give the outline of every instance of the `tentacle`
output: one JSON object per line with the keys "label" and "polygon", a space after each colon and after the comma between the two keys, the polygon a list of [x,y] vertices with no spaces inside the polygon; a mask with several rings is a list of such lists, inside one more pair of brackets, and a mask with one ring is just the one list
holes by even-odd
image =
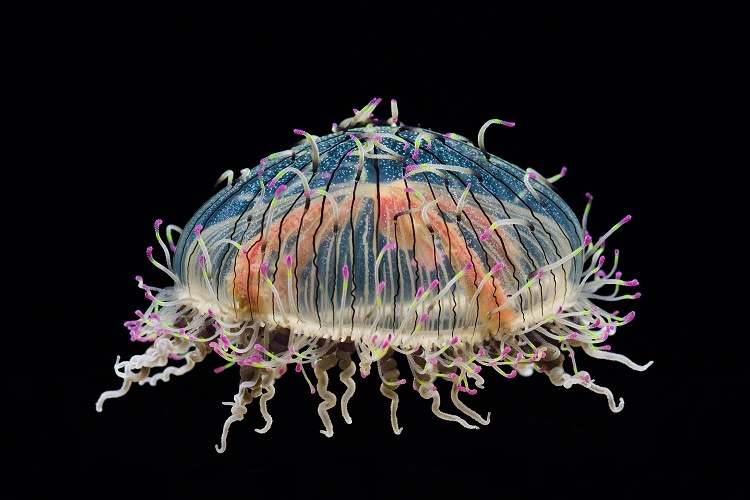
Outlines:
{"label": "tentacle", "polygon": [[587,372],[581,371],[574,375],[567,374],[562,367],[555,367],[547,374],[554,385],[570,388],[574,385],[580,385],[598,394],[606,395],[610,410],[615,413],[620,412],[624,406],[624,399],[620,397],[619,404],[615,404],[614,396],[609,389],[593,383],[593,380]]}
{"label": "tentacle", "polygon": [[382,381],[379,392],[391,400],[390,408],[392,429],[397,436],[402,432],[403,428],[398,426],[397,412],[399,401],[399,397],[395,391],[401,384],[403,379],[399,379],[400,373],[397,367],[397,363],[393,356],[394,352],[391,348],[384,355],[377,363],[378,371]]}
{"label": "tentacle", "polygon": [[634,362],[627,357],[623,355],[606,351],[596,349],[586,343],[582,343],[581,346],[588,355],[595,358],[621,362],[632,369],[640,372],[644,371],[654,363],[650,360],[647,364],[640,365]]}
{"label": "tentacle", "polygon": [[[180,376],[185,374],[192,370],[196,364],[204,359],[208,351],[205,349],[200,350],[194,349],[184,355],[185,364],[181,366],[167,366],[164,370],[138,382],[140,386],[147,383],[152,386],[155,386],[158,381],[168,382],[171,376]],[[183,340],[181,344],[189,344],[188,340]],[[175,345],[175,349],[179,349],[177,345]]]}
{"label": "tentacle", "polygon": [[[101,413],[104,402],[109,399],[118,398],[126,394],[130,389],[133,382],[137,382],[142,385],[149,382],[153,386],[158,379],[169,379],[168,374],[161,377],[156,376],[149,377],[152,368],[165,366],[169,362],[169,357],[173,350],[172,340],[167,337],[161,337],[152,346],[148,348],[144,354],[132,356],[130,360],[126,361],[120,361],[120,356],[117,357],[115,365],[115,371],[118,376],[124,380],[121,389],[103,392],[98,399],[96,405],[96,410]],[[174,373],[178,375],[182,373]]]}
{"label": "tentacle", "polygon": [[252,389],[256,386],[260,373],[256,370],[251,380],[242,381],[239,386],[239,391],[234,397],[234,402],[226,402],[223,404],[232,406],[231,410],[231,414],[226,420],[224,424],[221,436],[221,445],[215,446],[217,453],[223,453],[226,449],[228,431],[230,426],[233,422],[243,420],[244,416],[247,411],[247,405],[251,403],[253,399],[253,394],[247,390]]}
{"label": "tentacle", "polygon": [[432,403],[431,407],[432,411],[437,417],[445,420],[458,422],[464,427],[470,429],[478,429],[478,426],[469,424],[465,420],[458,416],[446,413],[440,410],[440,395],[436,387],[431,383],[424,383],[419,385],[418,390],[419,394],[425,399],[432,399]]}
{"label": "tentacle", "polygon": [[490,421],[490,412],[488,412],[487,417],[483,418],[480,414],[470,408],[458,398],[460,383],[457,379],[453,384],[451,390],[451,400],[456,407],[463,413],[483,425],[488,425]]}
{"label": "tentacle", "polygon": [[333,436],[333,425],[327,411],[335,405],[337,400],[336,395],[327,389],[329,379],[326,371],[335,365],[337,361],[335,353],[323,355],[314,365],[314,372],[317,379],[317,390],[319,394],[324,401],[319,404],[318,409],[318,413],[326,429],[319,431],[327,437]]}
{"label": "tentacle", "polygon": [[261,413],[266,423],[264,427],[259,429],[255,429],[255,431],[262,434],[267,432],[271,427],[273,420],[267,409],[267,402],[274,397],[275,393],[274,385],[276,378],[275,371],[267,372],[269,371],[259,371],[261,374],[261,383],[259,389],[264,391],[260,399],[259,405]]}
{"label": "tentacle", "polygon": [[351,358],[351,352],[343,350],[339,348],[336,353],[339,368],[342,370],[339,376],[341,381],[347,386],[346,392],[344,394],[341,398],[341,403],[340,403],[342,415],[347,424],[351,424],[352,420],[348,410],[348,402],[355,392],[356,384],[352,378],[356,370],[356,365]]}
{"label": "tentacle", "polygon": [[476,429],[479,427],[469,424],[465,420],[458,416],[446,413],[440,410],[441,397],[434,383],[436,376],[434,365],[428,364],[424,358],[418,355],[408,355],[407,357],[414,379],[414,387],[424,399],[432,399],[432,403],[431,407],[433,414],[440,418],[445,420],[458,422],[463,426],[470,429]]}
{"label": "tentacle", "polygon": [[[106,391],[101,394],[100,395],[96,403],[96,412],[103,412],[103,403],[107,400],[121,397],[128,393],[132,384],[132,380],[128,378],[124,378],[120,389]],[[144,378],[148,375],[148,369],[143,369],[140,373],[134,375]],[[119,355],[115,363],[119,363]]]}
{"label": "tentacle", "polygon": [[606,396],[608,400],[609,407],[612,412],[617,413],[621,411],[624,407],[624,399],[620,398],[618,404],[615,404],[614,397],[612,393],[608,388],[600,386],[596,384],[592,381],[587,384],[580,384],[592,391],[598,394],[602,394]]}

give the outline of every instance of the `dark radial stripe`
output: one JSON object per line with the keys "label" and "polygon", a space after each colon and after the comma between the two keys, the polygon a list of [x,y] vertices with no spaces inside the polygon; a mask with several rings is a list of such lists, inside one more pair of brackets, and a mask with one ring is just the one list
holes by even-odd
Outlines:
{"label": "dark radial stripe", "polygon": [[[360,167],[358,158],[357,168],[354,179],[354,183],[352,187],[352,200],[350,208],[349,222],[351,233],[351,239],[350,252],[352,265],[351,280],[351,287],[349,294],[351,301],[350,308],[351,312],[350,319],[350,331],[353,332],[355,327],[355,321],[356,309],[355,305],[356,297],[356,293],[358,286],[356,278],[357,275],[354,271],[357,261],[354,238],[356,234],[354,225],[355,213],[355,207],[357,199],[357,191],[363,167]],[[352,148],[347,152],[350,153],[358,148]]]}

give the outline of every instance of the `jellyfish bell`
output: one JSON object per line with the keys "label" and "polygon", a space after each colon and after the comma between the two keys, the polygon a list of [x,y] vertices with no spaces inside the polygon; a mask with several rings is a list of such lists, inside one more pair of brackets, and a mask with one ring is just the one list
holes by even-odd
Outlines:
{"label": "jellyfish bell", "polygon": [[[609,312],[603,307],[610,302],[637,299],[641,294],[628,292],[639,282],[621,278],[618,250],[610,263],[605,255],[605,240],[631,218],[623,217],[602,236],[594,238],[585,230],[592,196],[580,221],[552,187],[567,170],[547,178],[532,169],[522,169],[486,151],[485,134],[492,124],[512,127],[514,123],[492,119],[480,128],[476,146],[465,138],[400,123],[396,101],[391,102],[391,118],[381,122],[373,113],[381,99],[375,99],[321,137],[295,128],[301,140],[287,150],[272,154],[236,176],[229,170],[219,178],[225,185],[199,208],[183,228],[156,221],[154,227],[158,248],[148,247],[147,258],[170,278],[172,285],[159,289],[136,279],[149,302],[148,308],[126,324],[132,340],[150,344],[145,352],[114,364],[123,386],[101,394],[95,408],[102,412],[104,401],[125,395],[134,383],[152,385],[186,373],[208,356],[221,362],[217,372],[237,365],[241,380],[216,451],[224,452],[231,423],[243,419],[249,404],[256,398],[268,432],[273,422],[267,404],[275,395],[274,381],[290,372],[302,377],[321,400],[317,409],[327,437],[334,435],[329,411],[338,403],[345,422],[352,423],[347,404],[356,391],[355,374],[377,376],[390,403],[391,426],[400,434],[397,414],[400,385],[410,385],[431,404],[434,415],[472,429],[490,421],[461,401],[483,387],[488,374],[507,378],[541,372],[556,385],[568,388],[578,385],[605,396],[612,411],[619,412],[625,404],[578,366],[574,353],[579,350],[592,357],[617,361],[639,372],[648,368],[610,350],[606,340],[634,318],[634,313]],[[344,389],[340,396],[329,388],[329,371],[336,366]],[[443,410],[441,392],[448,392],[455,411]]]}

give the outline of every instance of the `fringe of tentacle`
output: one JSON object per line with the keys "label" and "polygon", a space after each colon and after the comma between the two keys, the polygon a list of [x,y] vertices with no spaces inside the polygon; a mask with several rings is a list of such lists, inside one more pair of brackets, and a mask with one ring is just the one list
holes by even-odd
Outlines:
{"label": "fringe of tentacle", "polygon": [[[577,370],[573,347],[579,347],[590,356],[621,362],[641,372],[651,364],[637,365],[625,357],[602,349],[592,341],[613,334],[615,325],[601,326],[602,319],[584,323],[565,325],[560,320],[544,322],[523,333],[479,342],[467,342],[455,337],[443,346],[405,348],[394,334],[339,342],[245,321],[232,323],[222,320],[211,311],[200,313],[187,302],[180,302],[178,288],[162,290],[155,297],[139,278],[139,285],[153,301],[145,313],[137,312],[138,319],[126,323],[133,341],[154,342],[143,354],[134,356],[128,361],[116,360],[115,373],[124,380],[121,389],[102,393],[95,408],[100,412],[105,400],[124,396],[134,382],[153,385],[188,372],[212,350],[226,362],[216,373],[234,365],[240,366],[241,382],[233,402],[225,403],[231,407],[231,415],[225,422],[217,451],[224,452],[229,427],[233,422],[244,419],[248,404],[257,398],[266,425],[256,431],[263,433],[270,429],[272,420],[266,404],[275,394],[274,382],[291,368],[304,377],[313,394],[317,392],[322,400],[317,410],[325,428],[320,432],[329,437],[333,435],[333,425],[328,412],[337,405],[338,397],[328,389],[328,371],[336,365],[340,370],[339,378],[346,388],[339,403],[343,418],[348,424],[352,421],[347,406],[355,391],[356,356],[361,377],[369,376],[374,363],[381,382],[380,392],[391,401],[390,420],[395,434],[401,433],[397,417],[399,399],[396,390],[407,382],[401,375],[394,356],[399,353],[406,357],[414,388],[422,397],[431,401],[432,412],[441,419],[454,421],[467,428],[478,428],[473,422],[485,425],[490,420],[471,409],[459,399],[459,393],[474,394],[485,385],[480,371],[490,368],[507,378],[539,372],[547,374],[553,384],[567,388],[578,385],[606,396],[611,410],[617,412],[623,408],[622,398],[618,405],[609,389],[596,385],[587,372]],[[441,407],[441,395],[436,384],[441,379],[450,384],[450,400],[460,414],[446,413]],[[567,373],[562,366],[566,354],[573,364],[573,374]],[[311,382],[305,367],[312,367],[316,383]],[[178,366],[167,366],[171,362],[184,362]],[[593,333],[597,324],[601,327],[598,334]]]}
{"label": "fringe of tentacle", "polygon": [[[622,399],[617,405],[610,390],[595,384],[587,372],[575,370],[571,375],[562,368],[565,351],[573,359],[571,342],[554,343],[535,333],[513,336],[502,341],[490,340],[478,343],[463,342],[456,337],[444,347],[403,349],[391,338],[337,342],[313,339],[286,331],[273,333],[267,347],[255,343],[251,355],[235,361],[240,366],[241,382],[233,402],[224,403],[231,406],[231,414],[224,425],[217,451],[225,452],[228,432],[231,424],[244,418],[248,404],[260,396],[260,410],[266,426],[255,430],[260,433],[268,432],[273,422],[266,405],[274,395],[273,382],[285,373],[290,364],[307,379],[311,393],[318,393],[322,400],[317,409],[324,427],[321,431],[327,437],[333,436],[333,425],[328,412],[339,403],[341,413],[347,424],[353,422],[347,405],[355,390],[354,376],[357,370],[352,355],[356,354],[359,360],[359,372],[362,377],[369,376],[374,363],[381,382],[379,391],[390,400],[390,420],[394,432],[400,435],[397,413],[399,401],[397,389],[408,381],[402,377],[396,361],[397,352],[405,356],[412,379],[412,386],[422,398],[430,400],[432,412],[441,419],[457,422],[464,427],[474,429],[489,423],[490,415],[483,417],[458,398],[461,393],[473,395],[484,386],[484,379],[480,373],[483,368],[490,368],[507,378],[513,378],[518,374],[529,375],[535,371],[547,374],[554,384],[569,387],[579,385],[606,396],[611,410],[617,412],[623,408]],[[339,402],[335,394],[328,389],[329,372],[335,365],[340,369],[339,378],[346,388]],[[441,407],[441,393],[438,389],[438,379],[450,384],[450,399],[458,414],[446,412]],[[314,386],[303,368],[310,364],[317,382]],[[637,369],[646,369],[626,360]],[[226,356],[230,351],[219,351]],[[626,362],[624,357],[616,361]]]}

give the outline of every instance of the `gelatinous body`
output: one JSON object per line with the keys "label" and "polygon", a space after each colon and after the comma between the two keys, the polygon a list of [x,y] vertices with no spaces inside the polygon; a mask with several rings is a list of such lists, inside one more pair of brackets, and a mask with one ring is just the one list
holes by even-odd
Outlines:
{"label": "gelatinous body", "polygon": [[[564,369],[565,354],[578,347],[593,357],[617,360],[638,371],[648,368],[607,350],[606,339],[634,316],[603,311],[594,302],[638,298],[621,292],[638,282],[622,280],[615,263],[604,270],[603,243],[629,216],[596,241],[584,230],[590,204],[581,223],[550,185],[565,173],[547,179],[531,169],[524,170],[485,151],[484,135],[488,126],[513,124],[491,119],[480,130],[477,147],[464,138],[399,124],[394,100],[391,119],[381,123],[371,115],[380,100],[374,100],[322,138],[295,129],[304,139],[289,150],[271,155],[236,179],[228,172],[226,186],[198,210],[184,228],[176,246],[162,242],[159,220],[154,228],[165,258],[160,262],[149,248],[148,258],[172,278],[173,286],[158,290],[138,281],[151,301],[149,309],[127,324],[133,340],[154,343],[145,353],[114,365],[124,384],[121,389],[103,393],[96,405],[100,411],[105,400],[126,394],[132,382],[152,384],[186,372],[212,352],[240,370],[240,387],[222,435],[223,452],[230,423],[243,418],[248,403],[258,396],[267,431],[272,425],[266,402],[274,395],[274,381],[292,368],[307,377],[305,366],[313,369],[322,401],[318,411],[329,437],[333,432],[328,411],[339,399],[328,388],[328,370],[337,364],[347,389],[339,401],[345,421],[352,422],[346,406],[355,389],[353,374],[369,375],[374,364],[382,381],[381,392],[391,400],[391,425],[398,434],[396,389],[404,383],[394,354],[405,356],[413,387],[430,400],[436,416],[474,428],[466,418],[483,424],[489,421],[466,406],[457,396],[462,392],[472,394],[484,383],[482,367],[508,378],[536,371],[546,373],[555,385],[580,385],[607,396],[611,410],[620,411],[609,389],[596,385],[586,371],[579,371],[571,355],[571,373]],[[450,384],[450,400],[463,416],[440,410],[439,378]]]}

